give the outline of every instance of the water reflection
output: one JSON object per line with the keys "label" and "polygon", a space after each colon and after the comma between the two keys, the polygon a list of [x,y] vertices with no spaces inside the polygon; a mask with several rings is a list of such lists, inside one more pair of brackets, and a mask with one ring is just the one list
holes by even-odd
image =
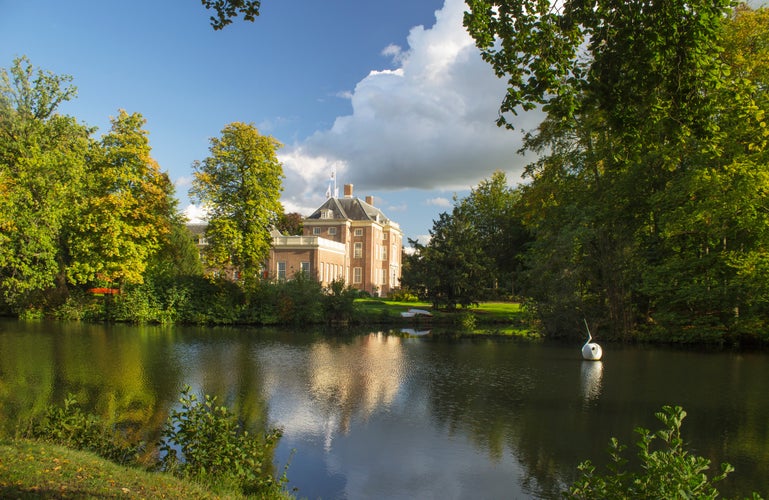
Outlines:
{"label": "water reflection", "polygon": [[603,361],[583,361],[581,365],[581,389],[583,400],[586,405],[596,400],[601,395],[601,387],[603,372]]}
{"label": "water reflection", "polygon": [[764,470],[769,469],[769,398],[764,381],[769,380],[769,356],[760,354],[696,353],[656,349],[612,348],[611,361],[583,362],[573,347],[488,341],[454,341],[380,333],[328,336],[307,332],[205,328],[109,327],[95,325],[0,322],[0,419],[7,428],[73,392],[111,423],[139,430],[150,438],[158,432],[184,384],[221,398],[251,427],[280,426],[285,432],[275,456],[280,468],[296,448],[289,471],[290,485],[299,487],[299,498],[558,498],[560,490],[575,478],[577,462],[587,458],[602,463],[609,438],[615,435],[632,450],[637,426],[658,428],[653,415],[664,404],[680,404],[690,413],[684,425],[685,439],[697,451],[717,463],[728,460],[738,469],[724,484],[727,497],[759,490],[765,497],[769,486]]}

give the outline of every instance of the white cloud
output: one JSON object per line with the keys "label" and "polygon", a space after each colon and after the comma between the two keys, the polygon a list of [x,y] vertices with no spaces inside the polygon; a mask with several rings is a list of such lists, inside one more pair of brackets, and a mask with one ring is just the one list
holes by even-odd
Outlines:
{"label": "white cloud", "polygon": [[402,63],[406,55],[400,46],[394,44],[390,44],[382,50],[381,55],[391,58],[393,62],[398,64]]}
{"label": "white cloud", "polygon": [[191,204],[183,209],[183,213],[190,223],[199,223],[205,221],[207,216],[207,211],[202,207]]}
{"label": "white cloud", "polygon": [[[410,32],[406,50],[392,44],[382,51],[400,65],[396,69],[373,70],[357,84],[350,95],[352,114],[337,117],[331,129],[318,131],[302,143],[286,147],[281,157],[286,175],[284,201],[285,206],[314,210],[325,199],[327,173],[335,166],[341,183],[354,183],[357,191],[395,191],[409,188],[453,190],[466,189],[500,169],[506,172],[511,181],[518,178],[526,161],[517,152],[521,145],[520,134],[496,127],[499,106],[506,90],[505,81],[497,78],[489,65],[482,60],[477,49],[461,23],[465,5],[462,0],[446,0],[443,8],[436,12],[436,22],[432,28],[414,27]],[[517,129],[530,130],[540,122],[541,114],[523,115],[516,125]]]}
{"label": "white cloud", "polygon": [[451,206],[451,200],[444,197],[437,197],[430,199],[426,200],[426,205],[439,207],[443,208],[447,208]]}

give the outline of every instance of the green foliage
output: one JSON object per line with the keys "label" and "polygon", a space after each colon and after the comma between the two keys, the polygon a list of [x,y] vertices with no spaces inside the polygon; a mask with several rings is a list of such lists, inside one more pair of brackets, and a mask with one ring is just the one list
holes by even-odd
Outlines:
{"label": "green foliage", "polygon": [[62,244],[66,226],[75,216],[85,174],[85,164],[90,146],[89,129],[70,117],[56,114],[57,106],[75,96],[77,90],[69,84],[71,77],[54,75],[34,68],[27,58],[16,58],[10,70],[0,70],[0,291],[5,301],[16,313],[31,306],[39,307],[64,284],[65,251]]}
{"label": "green foliage", "polygon": [[354,311],[354,301],[358,294],[356,290],[351,287],[347,287],[343,279],[336,279],[329,284],[325,292],[322,303],[324,316],[327,321],[338,322],[348,322],[353,319]]}
{"label": "green foliage", "polygon": [[232,23],[232,19],[242,15],[245,21],[254,22],[256,17],[259,16],[260,0],[201,0],[202,5],[207,9],[213,9],[215,14],[209,18],[212,26],[214,30],[220,30]]}
{"label": "green foliage", "polygon": [[607,326],[607,337],[628,339],[643,328],[681,332],[696,329],[706,337],[729,338],[746,320],[753,325],[769,321],[766,255],[769,244],[769,223],[764,200],[767,183],[767,69],[764,40],[769,39],[769,16],[743,6],[732,12],[730,1],[656,2],[599,0],[591,3],[568,0],[556,6],[536,0],[471,0],[464,23],[496,73],[508,79],[508,91],[501,106],[500,125],[512,126],[509,113],[539,107],[548,114],[537,130],[526,135],[523,149],[540,155],[525,171],[531,182],[521,188],[517,215],[534,239],[526,253],[523,293],[533,301],[548,334],[572,331],[579,318],[588,316]]}
{"label": "green foliage", "polygon": [[402,288],[391,291],[388,300],[399,302],[418,302],[419,298],[417,294],[413,292],[406,288]]}
{"label": "green foliage", "polygon": [[227,407],[218,405],[216,398],[207,395],[200,401],[187,386],[180,397],[181,409],[171,411],[160,448],[163,455],[162,468],[182,477],[189,477],[216,487],[224,485],[228,488],[238,490],[245,494],[261,494],[279,489],[286,476],[277,481],[272,474],[271,452],[283,433],[276,428],[261,435],[252,434],[242,426]]}
{"label": "green foliage", "polygon": [[430,232],[431,238],[428,245],[415,244],[415,254],[407,258],[408,270],[401,283],[411,289],[421,290],[436,308],[442,307],[453,309],[458,306],[467,307],[480,301],[484,285],[492,282],[492,275],[482,249],[478,244],[478,233],[462,207],[456,205],[451,214],[441,213]]}
{"label": "green foliage", "polygon": [[146,123],[139,113],[129,114],[120,109],[118,117],[112,119],[112,128],[93,149],[88,166],[85,198],[75,220],[71,221],[68,244],[71,260],[68,271],[68,278],[73,283],[87,283],[99,280],[121,283],[143,283],[146,268],[154,255],[158,252],[170,231],[174,205],[170,201],[173,187],[168,177],[151,157],[148,132],[141,127]]}
{"label": "green foliage", "polygon": [[[172,184],[151,157],[148,134],[143,128],[144,120],[140,114],[122,111],[112,121],[112,129],[98,141],[91,137],[95,129],[79,124],[75,118],[57,113],[57,106],[75,96],[75,88],[69,84],[71,77],[54,75],[34,68],[26,58],[15,59],[11,69],[0,71],[0,291],[3,303],[19,314],[26,310],[56,311],[61,315],[87,316],[77,312],[77,285],[109,282],[124,283],[142,283],[150,263],[159,269],[163,259],[181,259],[178,253],[169,252],[159,257],[159,251],[169,246],[171,222],[178,222]],[[178,260],[165,266],[179,269],[182,262]]]}
{"label": "green foliage", "polygon": [[270,229],[277,221],[283,210],[279,200],[283,175],[282,164],[277,160],[276,151],[282,145],[271,136],[262,136],[253,125],[235,122],[228,125],[221,131],[221,138],[211,138],[210,155],[205,160],[193,164],[194,178],[190,196],[208,209],[209,220],[206,232],[208,243],[205,258],[210,267],[222,269],[233,267],[239,270],[244,282],[257,281],[262,265],[267,258],[272,239]]}
{"label": "green foliage", "polygon": [[305,273],[299,272],[292,279],[276,283],[278,300],[277,309],[277,315],[280,323],[297,325],[318,323],[322,321],[323,303],[323,291],[319,282],[311,278]]}
{"label": "green foliage", "polygon": [[47,408],[45,415],[41,418],[30,421],[26,427],[21,432],[22,437],[41,440],[79,450],[87,450],[120,464],[131,464],[135,462],[139,453],[143,450],[143,444],[131,444],[114,429],[108,428],[98,418],[83,411],[74,397],[70,395],[65,399],[63,407],[52,405]]}
{"label": "green foliage", "polygon": [[[655,414],[664,427],[656,432],[641,428],[635,430],[641,436],[638,442],[640,466],[639,472],[629,470],[622,454],[626,447],[612,437],[609,447],[610,462],[607,475],[600,475],[589,460],[580,464],[581,477],[564,494],[564,498],[579,499],[662,499],[681,499],[685,498],[714,499],[720,495],[715,485],[735,469],[727,463],[722,464],[720,472],[711,477],[706,474],[710,468],[710,460],[686,451],[681,434],[681,425],[687,413],[680,407],[664,406],[661,412]],[[751,498],[760,499],[759,495],[755,492]]]}

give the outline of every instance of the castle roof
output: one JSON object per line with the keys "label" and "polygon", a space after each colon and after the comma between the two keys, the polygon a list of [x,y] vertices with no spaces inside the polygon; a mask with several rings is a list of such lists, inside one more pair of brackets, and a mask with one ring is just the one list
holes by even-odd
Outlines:
{"label": "castle roof", "polygon": [[[336,198],[330,198],[307,218],[307,220],[320,219],[340,219],[358,221],[370,221],[382,223],[387,223],[391,222],[381,210],[366,202],[354,197]],[[327,216],[327,211],[331,211],[331,217]]]}

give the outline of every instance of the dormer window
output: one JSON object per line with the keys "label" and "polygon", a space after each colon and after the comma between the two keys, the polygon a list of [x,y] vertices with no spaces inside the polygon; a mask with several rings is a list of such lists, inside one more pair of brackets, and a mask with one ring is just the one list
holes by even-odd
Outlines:
{"label": "dormer window", "polygon": [[320,218],[323,219],[333,219],[333,211],[330,209],[323,209],[320,214]]}

